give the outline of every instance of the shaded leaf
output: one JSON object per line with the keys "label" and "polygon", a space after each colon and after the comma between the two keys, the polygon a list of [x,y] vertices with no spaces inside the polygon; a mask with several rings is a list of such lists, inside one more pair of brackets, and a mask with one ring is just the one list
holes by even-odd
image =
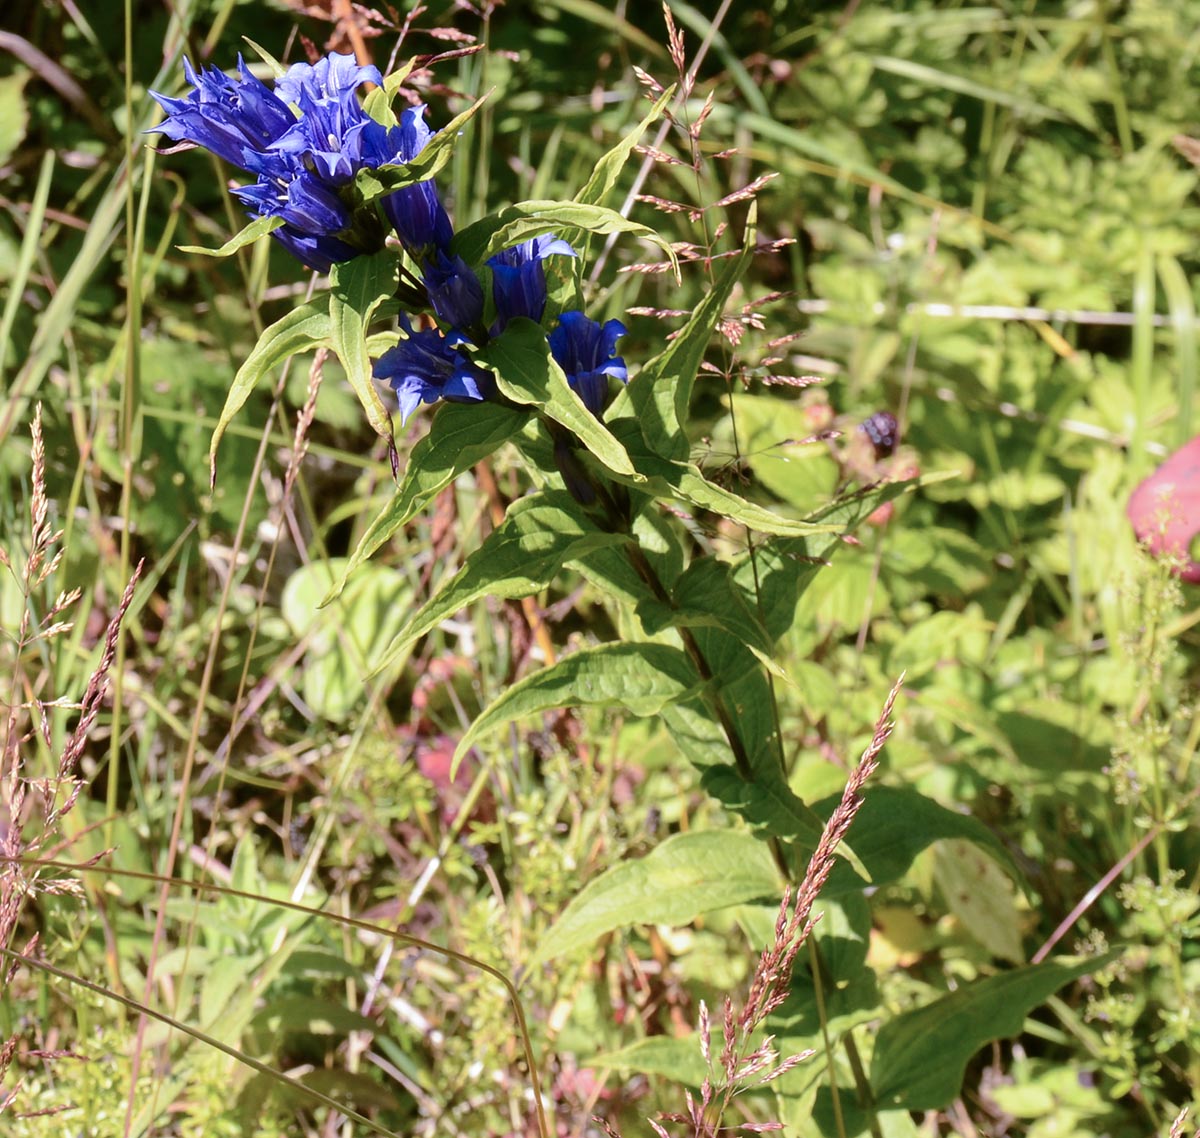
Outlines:
{"label": "shaded leaf", "polygon": [[530,963],[530,969],[562,954],[594,942],[599,937],[618,928],[650,924],[683,925],[702,913],[779,894],[779,879],[766,845],[745,833],[734,831],[697,831],[672,836],[640,860],[623,862],[592,881],[573,899],[542,940]]}
{"label": "shaded leaf", "polygon": [[330,302],[328,295],[317,301],[296,307],[265,330],[235,376],[211,439],[209,452],[210,482],[216,484],[216,454],[221,438],[232,419],[244,405],[257,384],[273,368],[292,355],[331,343],[332,329],[328,307]]}
{"label": "shaded leaf", "polygon": [[972,983],[919,1009],[901,1014],[883,1024],[876,1037],[869,1076],[876,1102],[882,1109],[935,1110],[946,1106],[960,1093],[965,1066],[972,1055],[988,1042],[1019,1035],[1027,1014],[1068,982],[1102,968],[1121,954],[1117,949],[1100,956],[1083,959],[1067,958],[1024,967]]}
{"label": "shaded leaf", "polygon": [[648,126],[658,119],[666,105],[674,95],[676,87],[672,85],[661,94],[643,120],[614,147],[598,160],[587,182],[576,195],[574,201],[583,204],[602,204],[615,185],[617,178],[637,143]]}
{"label": "shaded leaf", "polygon": [[700,680],[683,650],[665,644],[625,642],[585,649],[560,659],[555,665],[529,675],[505,691],[477,717],[459,743],[454,756],[454,766],[481,736],[517,718],[556,708],[580,706],[623,707],[639,717],[653,715],[696,688]]}

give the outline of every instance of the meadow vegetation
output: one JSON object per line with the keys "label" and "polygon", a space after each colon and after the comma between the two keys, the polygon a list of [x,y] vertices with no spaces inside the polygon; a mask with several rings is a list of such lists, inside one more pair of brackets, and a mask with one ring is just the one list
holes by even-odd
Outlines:
{"label": "meadow vegetation", "polygon": [[[599,5],[586,0],[514,0],[496,7],[432,0],[419,10],[327,0],[39,0],[5,13],[0,35],[0,693],[0,1131],[15,1138],[53,1136],[652,1135],[1135,1137],[1185,1133],[1181,1110],[1200,1111],[1200,794],[1197,595],[1174,563],[1138,548],[1124,508],[1139,480],[1196,433],[1200,2],[995,3]],[[585,414],[577,450],[557,430],[574,405],[551,368],[544,420],[516,349],[490,348],[507,402],[426,405],[371,426],[355,352],[396,347],[394,308],[345,330],[291,342],[222,415],[263,331],[331,290],[271,238],[210,258],[246,221],[227,185],[247,180],[203,149],[170,153],[153,92],[184,96],[183,59],[232,72],[240,51],[258,76],[333,50],[391,73],[415,58],[394,107],[424,102],[435,130],[487,97],[445,146],[436,184],[458,231],[522,202],[569,230],[576,251],[547,269],[554,312],[576,296],[596,321],[621,320],[629,387],[613,382],[607,432]],[[495,343],[548,350],[528,320]],[[577,199],[643,227],[552,206]]]}

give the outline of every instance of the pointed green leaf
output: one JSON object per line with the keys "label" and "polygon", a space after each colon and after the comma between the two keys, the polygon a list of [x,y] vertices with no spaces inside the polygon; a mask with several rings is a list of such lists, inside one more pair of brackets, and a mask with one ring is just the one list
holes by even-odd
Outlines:
{"label": "pointed green leaf", "polygon": [[238,250],[254,242],[284,225],[284,219],[274,216],[262,216],[250,222],[244,228],[218,248],[214,249],[190,245],[182,245],[177,248],[182,252],[221,258],[228,257]]}
{"label": "pointed green leaf", "polygon": [[551,232],[570,240],[569,230],[602,235],[617,233],[629,235],[656,245],[669,258],[678,278],[678,259],[669,243],[652,229],[628,220],[616,211],[598,205],[570,201],[534,200],[509,206],[466,227],[457,234],[451,248],[471,265],[478,265],[495,253],[537,236]]}
{"label": "pointed green leaf", "polygon": [[[665,457],[651,448],[643,434],[640,422],[632,417],[625,416],[607,421],[608,430],[622,446],[646,484],[640,488],[658,496],[672,498],[691,506],[711,511],[763,533],[793,536],[843,532],[842,527],[832,524],[791,519],[744,499],[735,493],[707,480],[694,464]],[[618,474],[618,480],[637,485],[634,481]]]}
{"label": "pointed green leaf", "polygon": [[443,404],[434,415],[430,430],[413,448],[402,482],[391,500],[369,527],[351,557],[341,582],[321,603],[326,604],[341,592],[350,576],[438,493],[468,469],[489,456],[518,433],[527,416],[526,412],[498,404]]}
{"label": "pointed green leaf", "polygon": [[489,344],[482,357],[494,371],[502,394],[518,404],[535,406],[550,418],[572,432],[613,473],[624,475],[635,484],[645,480],[636,472],[624,449],[570,387],[565,374],[551,355],[546,334],[539,325],[524,317],[510,320],[501,335]]}
{"label": "pointed green leaf", "polygon": [[988,1042],[1019,1035],[1027,1014],[1068,982],[1098,970],[1121,955],[1118,949],[1100,956],[1083,959],[1065,958],[1025,967],[972,983],[919,1009],[907,1012],[885,1022],[875,1038],[871,1067],[870,1082],[876,1102],[881,1109],[936,1110],[946,1106],[960,1093],[964,1070],[969,1059]]}
{"label": "pointed green leaf", "polygon": [[683,424],[687,423],[693,385],[715,329],[731,293],[753,255],[756,238],[755,222],[756,208],[752,203],[740,255],[731,260],[713,288],[705,297],[684,326],[659,355],[648,361],[614,404],[610,414],[613,418],[628,412],[622,400],[627,399],[646,439],[657,453],[671,459],[685,461],[689,454],[689,445]]}
{"label": "pointed green leaf", "polygon": [[688,696],[701,682],[683,650],[665,644],[624,642],[580,650],[512,685],[478,716],[455,749],[454,766],[482,736],[520,717],[552,709],[577,706],[624,707],[637,716],[657,715],[665,706]]}
{"label": "pointed green leaf", "polygon": [[391,417],[384,405],[372,378],[372,365],[366,344],[367,329],[379,306],[394,295],[397,286],[398,264],[395,254],[387,249],[370,256],[360,256],[332,267],[329,307],[332,345],[345,370],[348,379],[374,430],[384,439],[392,440]]}
{"label": "pointed green leaf", "polygon": [[672,836],[640,860],[622,862],[592,881],[573,899],[537,947],[529,968],[593,942],[599,937],[622,927],[654,924],[685,925],[701,914],[749,901],[777,897],[781,885],[767,845],[740,831],[695,831]]}
{"label": "pointed green leaf", "polygon": [[593,1056],[581,1061],[581,1066],[616,1069],[660,1076],[670,1079],[672,1083],[682,1083],[698,1089],[709,1071],[702,1054],[698,1036],[693,1035],[680,1038],[669,1036],[650,1036],[618,1050]]}
{"label": "pointed green leaf", "polygon": [[[969,841],[986,850],[1020,883],[1022,876],[1011,854],[987,827],[974,817],[951,810],[910,788],[878,786],[863,791],[863,802],[856,817],[853,838],[854,851],[876,887],[895,881],[904,875],[918,854],[937,840],[958,839]],[[861,889],[865,883],[846,866],[837,866],[826,887],[831,896],[847,889]],[[821,818],[828,817],[840,801],[840,795],[832,795],[814,804],[814,809]]]}
{"label": "pointed green leaf", "polygon": [[266,329],[238,371],[231,386],[210,443],[210,480],[215,486],[217,449],[227,426],[244,405],[257,383],[273,368],[292,355],[330,344],[332,328],[328,310],[329,298],[324,297],[317,301],[297,307]]}
{"label": "pointed green leaf", "polygon": [[578,505],[564,492],[544,491],[525,497],[511,506],[503,523],[470,555],[456,576],[410,618],[387,653],[383,664],[389,664],[394,655],[475,600],[487,596],[499,598],[529,596],[550,584],[566,561],[594,549],[626,539],[602,531],[580,514]]}
{"label": "pointed green leaf", "polygon": [[588,181],[573,200],[582,204],[602,204],[613,188],[620,173],[637,143],[648,126],[658,119],[666,105],[674,95],[677,86],[672,85],[661,94],[643,120],[597,162]]}

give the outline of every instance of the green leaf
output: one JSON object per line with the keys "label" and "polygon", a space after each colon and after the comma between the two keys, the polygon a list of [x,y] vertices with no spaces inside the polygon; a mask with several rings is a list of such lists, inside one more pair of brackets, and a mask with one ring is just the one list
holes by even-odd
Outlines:
{"label": "green leaf", "polygon": [[[866,789],[852,832],[854,853],[870,876],[870,884],[878,886],[895,881],[904,875],[918,854],[934,842],[943,839],[963,839],[987,850],[1018,881],[1023,880],[1020,871],[1012,857],[990,830],[974,817],[952,811],[912,789],[880,786]],[[831,875],[826,888],[832,897],[847,889],[861,889],[865,883],[844,864],[839,864]],[[813,804],[819,817],[828,818],[841,800],[838,793]]]}
{"label": "green leaf", "polygon": [[1066,983],[1102,968],[1121,954],[1117,949],[1100,956],[1081,959],[1064,958],[1022,968],[972,983],[919,1009],[903,1013],[883,1024],[875,1038],[870,1079],[875,1100],[881,1109],[936,1110],[946,1106],[960,1093],[964,1070],[969,1059],[987,1042],[1019,1035],[1026,1015]]}
{"label": "green leaf", "polygon": [[653,450],[646,441],[638,419],[621,417],[608,422],[608,429],[628,454],[638,473],[638,480],[616,474],[617,479],[635,487],[643,479],[646,484],[641,488],[657,496],[671,498],[693,507],[709,510],[760,532],[791,536],[843,532],[838,525],[791,519],[742,498],[735,493],[707,480],[694,464],[665,457]]}
{"label": "green leaf", "polygon": [[254,242],[284,225],[284,220],[276,216],[262,216],[250,222],[240,231],[217,249],[211,249],[199,246],[187,245],[177,246],[181,252],[222,258],[230,256],[238,250]]}
{"label": "green leaf", "polygon": [[295,308],[265,330],[235,376],[211,439],[209,454],[211,484],[216,485],[216,454],[221,439],[228,425],[244,405],[256,385],[273,368],[292,355],[331,343],[332,327],[328,311],[329,297],[324,298]]}
{"label": "green leaf", "polygon": [[551,231],[562,237],[563,230],[576,230],[599,235],[626,234],[656,245],[669,258],[678,279],[678,259],[669,243],[652,229],[624,218],[619,212],[597,205],[571,201],[535,200],[509,206],[468,226],[457,234],[451,246],[452,251],[462,256],[469,264],[478,265],[494,253]]}
{"label": "green leaf", "polygon": [[[282,613],[296,637],[305,639],[307,647],[303,663],[301,692],[307,705],[318,715],[337,723],[344,723],[369,694],[364,680],[375,670],[411,607],[414,586],[395,568],[377,564],[366,565],[329,608],[318,607],[333,584],[345,575],[346,558],[325,558],[300,567],[289,577],[279,602]],[[403,660],[393,660],[390,678],[393,682]]]}
{"label": "green leaf", "polygon": [[580,514],[578,505],[565,492],[543,491],[521,499],[511,506],[505,519],[468,558],[460,571],[410,618],[390,647],[383,663],[390,664],[396,654],[470,603],[484,596],[500,598],[528,596],[548,586],[566,561],[594,549],[627,539],[602,531]]}
{"label": "green leaf", "polygon": [[1022,947],[1021,920],[1016,906],[1013,883],[990,856],[974,845],[961,839],[950,839],[939,842],[934,852],[934,879],[950,910],[968,933],[994,956],[1010,963],[1021,964],[1026,960]]}
{"label": "green leaf", "polygon": [[[355,179],[355,188],[360,201],[366,204],[402,188],[434,177],[450,160],[461,129],[478,111],[492,92],[488,92],[431,137],[417,156],[410,163],[392,163],[369,169],[359,169]],[[380,104],[377,100],[371,107],[378,114]]]}
{"label": "green leaf", "polygon": [[375,1034],[380,1028],[376,1021],[340,1004],[319,997],[275,995],[252,1020],[251,1029],[267,1032],[272,1036],[295,1033],[319,1036],[342,1036],[354,1031],[363,1031]]}
{"label": "green leaf", "polygon": [[624,449],[570,387],[565,375],[551,354],[546,333],[539,325],[525,318],[517,318],[509,321],[502,334],[488,346],[482,357],[495,372],[499,388],[506,397],[521,405],[533,405],[574,434],[613,473],[625,476],[636,484],[645,480],[636,473]]}
{"label": "green leaf", "polygon": [[622,862],[589,883],[570,903],[539,944],[529,965],[530,969],[558,956],[594,942],[597,938],[619,928],[651,924],[684,925],[703,913],[779,894],[780,882],[766,845],[739,831],[695,831],[672,836],[640,860]]}
{"label": "green leaf", "polygon": [[661,94],[643,120],[597,162],[588,181],[576,195],[574,200],[579,203],[601,205],[612,190],[621,170],[647,127],[658,119],[666,105],[674,95],[677,86],[672,85]]}
{"label": "green leaf", "polygon": [[581,1066],[630,1071],[659,1076],[694,1087],[699,1087],[709,1072],[701,1052],[699,1038],[695,1035],[681,1038],[669,1036],[652,1036],[615,1051],[599,1054],[581,1061]]}
{"label": "green leaf", "polygon": [[493,453],[518,433],[527,416],[526,411],[492,403],[476,404],[443,404],[433,417],[430,430],[413,448],[401,485],[385,508],[371,524],[351,556],[343,579],[321,604],[326,604],[341,592],[350,576],[438,493],[464,472]]}
{"label": "green leaf", "polygon": [[752,203],[741,254],[732,259],[715,285],[695,310],[689,320],[663,351],[645,364],[614,403],[609,415],[614,418],[626,413],[623,397],[632,409],[632,415],[641,426],[644,436],[655,452],[667,458],[684,461],[689,457],[689,445],[683,424],[687,423],[693,386],[714,330],[735,285],[744,272],[754,251],[756,207]]}
{"label": "green leaf", "polygon": [[31,73],[22,69],[0,80],[0,165],[6,164],[25,138],[28,125],[28,110],[24,96],[24,87]]}
{"label": "green leaf", "polygon": [[576,706],[623,707],[639,717],[659,714],[665,706],[687,696],[699,686],[700,679],[683,650],[659,643],[622,642],[584,649],[559,660],[555,665],[529,675],[505,691],[477,717],[460,741],[454,755],[453,768],[480,738],[516,719],[551,709]]}
{"label": "green leaf", "polygon": [[332,345],[345,370],[348,379],[374,430],[385,440],[392,441],[391,418],[373,382],[372,365],[366,343],[367,329],[380,305],[394,295],[397,286],[398,264],[395,254],[388,249],[370,256],[361,256],[333,265],[330,276],[329,313]]}
{"label": "green leaf", "polygon": [[730,634],[757,653],[769,653],[773,645],[761,623],[751,610],[731,578],[732,566],[711,556],[697,557],[672,586],[669,605],[655,599],[643,600],[637,607],[637,614],[647,634],[656,635],[666,627],[719,628]]}

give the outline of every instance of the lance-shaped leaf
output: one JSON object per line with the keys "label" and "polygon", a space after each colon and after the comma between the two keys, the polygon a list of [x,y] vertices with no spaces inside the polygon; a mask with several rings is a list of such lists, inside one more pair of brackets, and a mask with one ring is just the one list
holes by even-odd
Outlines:
{"label": "lance-shaped leaf", "polygon": [[770,652],[773,646],[770,637],[731,577],[731,565],[709,556],[696,558],[672,587],[669,605],[657,600],[644,600],[637,606],[637,614],[648,634],[655,635],[667,627],[718,628],[729,633],[757,654]]}
{"label": "lance-shaped leaf", "polygon": [[[990,853],[1017,881],[1021,880],[1020,870],[1008,850],[983,823],[970,815],[951,810],[910,788],[878,786],[865,789],[853,833],[854,851],[871,884],[877,887],[897,880],[905,874],[918,854],[939,839],[956,839],[969,841]],[[848,890],[861,889],[867,882],[852,873],[848,865],[839,865],[831,875],[825,890],[831,897]],[[833,795],[813,805],[820,817],[830,816],[840,800],[840,795]]]}
{"label": "lance-shaped leaf", "polygon": [[221,438],[232,419],[244,405],[258,382],[273,368],[292,355],[331,343],[332,328],[328,308],[330,300],[326,297],[312,303],[299,306],[263,331],[257,343],[236,374],[212,437],[210,445],[210,483],[216,485],[216,454]]}
{"label": "lance-shaped leaf", "polygon": [[570,387],[564,373],[552,356],[546,334],[539,325],[525,318],[517,318],[509,321],[504,331],[481,355],[495,373],[501,393],[518,404],[535,406],[550,418],[569,430],[613,473],[623,475],[635,484],[645,480],[636,472],[624,449]]}
{"label": "lance-shaped leaf", "polygon": [[[356,173],[355,184],[356,191],[362,203],[369,203],[402,188],[434,177],[449,161],[460,130],[477,112],[492,92],[488,92],[431,137],[412,162],[387,164],[374,168],[362,168]],[[378,115],[380,105],[377,101],[371,108]]]}
{"label": "lance-shaped leaf", "polygon": [[685,833],[671,836],[642,859],[620,863],[589,883],[570,903],[539,944],[529,965],[531,969],[561,954],[593,943],[597,938],[619,928],[651,924],[684,925],[699,915],[737,904],[778,896],[780,881],[766,844],[742,832],[710,830]]}
{"label": "lance-shaped leaf", "polygon": [[502,445],[517,435],[528,416],[524,410],[493,403],[476,404],[443,404],[433,417],[430,430],[413,448],[402,482],[390,501],[370,525],[351,557],[342,581],[321,603],[326,604],[340,593],[351,575],[435,496],[461,474],[492,454]]}
{"label": "lance-shaped leaf", "polygon": [[191,245],[182,245],[178,247],[181,252],[223,258],[254,242],[285,224],[284,219],[276,216],[261,216],[252,221],[220,247],[215,249]]}
{"label": "lance-shaped leaf", "polygon": [[387,666],[395,655],[467,605],[484,596],[501,598],[529,596],[550,584],[566,561],[585,554],[590,550],[628,539],[599,530],[592,522],[580,514],[578,505],[563,491],[541,491],[512,504],[505,519],[467,559],[459,573],[412,616],[396,638],[378,671]]}
{"label": "lance-shaped leaf", "polygon": [[622,642],[580,650],[512,685],[479,715],[462,738],[454,754],[454,767],[474,744],[486,734],[518,718],[552,709],[580,706],[623,707],[636,716],[657,715],[667,705],[687,697],[702,682],[682,649],[656,643]]}
{"label": "lance-shaped leaf", "polygon": [[394,295],[397,286],[398,264],[394,253],[386,250],[370,256],[360,256],[332,266],[329,311],[332,345],[345,370],[348,379],[374,431],[391,442],[391,418],[372,379],[372,365],[367,346],[367,329],[380,305]]}
{"label": "lance-shaped leaf", "polygon": [[670,244],[652,229],[629,220],[616,211],[597,205],[570,201],[534,200],[509,206],[466,227],[457,234],[451,246],[452,252],[462,256],[469,264],[477,265],[493,254],[534,237],[551,232],[570,240],[572,230],[601,235],[624,234],[655,244],[669,258],[678,279],[678,259]]}
{"label": "lance-shaped leaf", "polygon": [[[662,456],[648,444],[637,419],[624,416],[607,421],[608,430],[624,448],[641,478],[647,480],[640,488],[658,496],[672,498],[689,506],[711,511],[763,533],[791,536],[844,532],[837,524],[790,519],[770,509],[748,501],[735,493],[707,480],[694,464]],[[636,481],[614,471],[617,480],[636,485]]]}
{"label": "lance-shaped leaf", "polygon": [[683,424],[687,422],[694,381],[708,349],[713,332],[735,285],[742,275],[753,253],[756,237],[755,223],[756,211],[752,203],[741,254],[730,260],[715,285],[697,307],[685,325],[662,352],[649,361],[614,402],[609,416],[614,418],[632,412],[649,444],[659,454],[675,460],[687,460],[689,445]]}
{"label": "lance-shaped leaf", "polygon": [[677,88],[673,84],[663,92],[640,123],[597,162],[588,181],[577,194],[574,200],[582,204],[602,204],[615,185],[621,171],[637,143],[648,126],[657,119]]}
{"label": "lance-shaped leaf", "polygon": [[987,1042],[1019,1035],[1026,1015],[1068,982],[1100,969],[1120,955],[1119,949],[1087,959],[1065,958],[1020,968],[966,985],[924,1007],[898,1015],[884,1023],[874,1039],[870,1078],[873,1096],[880,1109],[936,1110],[948,1105],[960,1092],[966,1063]]}

